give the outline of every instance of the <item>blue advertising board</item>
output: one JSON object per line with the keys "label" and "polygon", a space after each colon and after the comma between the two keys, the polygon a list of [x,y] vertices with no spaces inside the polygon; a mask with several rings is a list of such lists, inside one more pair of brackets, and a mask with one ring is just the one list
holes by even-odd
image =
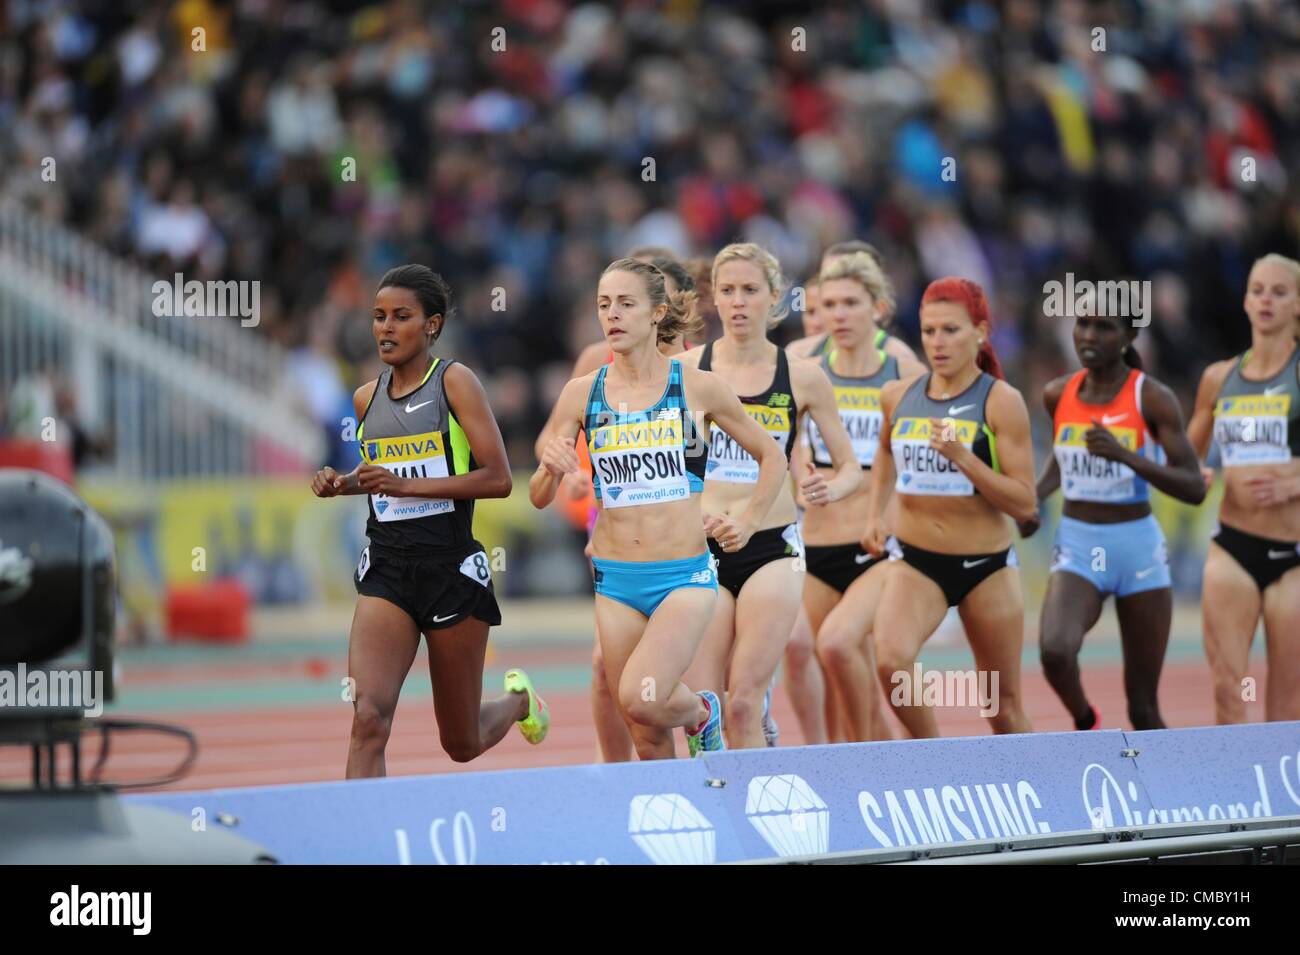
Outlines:
{"label": "blue advertising board", "polygon": [[607,864],[699,864],[934,844],[1157,823],[1300,814],[1300,722],[1181,730],[1035,734],[731,751],[698,759],[411,777],[135,796],[130,799],[175,811],[211,826],[237,819],[237,833],[265,846],[284,863],[469,864],[548,863]]}

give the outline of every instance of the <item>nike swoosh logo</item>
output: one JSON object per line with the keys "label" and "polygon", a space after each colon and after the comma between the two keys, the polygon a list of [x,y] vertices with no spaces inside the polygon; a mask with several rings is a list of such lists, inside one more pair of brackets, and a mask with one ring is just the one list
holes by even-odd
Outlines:
{"label": "nike swoosh logo", "polygon": [[1109,426],[1123,420],[1127,417],[1127,413],[1116,416],[1105,415],[1102,419],[1103,425]]}
{"label": "nike swoosh logo", "polygon": [[954,416],[974,407],[974,403],[961,406],[950,406],[949,410],[949,414]]}
{"label": "nike swoosh logo", "polygon": [[963,561],[963,568],[969,569],[984,563],[991,558],[984,558],[973,562],[964,560]]}
{"label": "nike swoosh logo", "polygon": [[413,406],[408,402],[405,408],[406,413],[411,413],[420,408],[433,403],[437,399],[433,399]]}
{"label": "nike swoosh logo", "polygon": [[1287,386],[1286,384],[1265,388],[1264,393],[1266,396],[1270,396],[1278,394],[1285,390]]}
{"label": "nike swoosh logo", "polygon": [[1143,570],[1137,571],[1135,575],[1138,579],[1143,579],[1159,568],[1155,567],[1150,567]]}
{"label": "nike swoosh logo", "polygon": [[1296,552],[1288,551],[1277,552],[1270,549],[1268,555],[1270,559],[1282,559],[1287,557],[1294,556]]}
{"label": "nike swoosh logo", "polygon": [[868,554],[861,555],[855,555],[854,560],[856,564],[861,565],[872,559],[872,555]]}
{"label": "nike swoosh logo", "polygon": [[435,616],[431,622],[437,623],[444,622],[458,616],[458,614],[450,614],[452,615],[440,616]]}

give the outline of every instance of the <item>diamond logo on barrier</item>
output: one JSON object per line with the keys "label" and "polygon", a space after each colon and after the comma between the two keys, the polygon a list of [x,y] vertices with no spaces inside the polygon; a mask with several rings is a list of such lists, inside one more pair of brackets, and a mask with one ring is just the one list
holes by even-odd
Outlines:
{"label": "diamond logo on barrier", "polygon": [[629,835],[656,865],[687,864],[712,864],[715,860],[716,834],[712,825],[685,796],[675,793],[633,796],[630,804],[628,828]]}
{"label": "diamond logo on barrier", "polygon": [[829,813],[827,805],[804,779],[794,774],[783,775],[754,777],[749,782],[746,800],[746,814],[755,829],[773,851],[780,857],[822,854],[829,850]]}

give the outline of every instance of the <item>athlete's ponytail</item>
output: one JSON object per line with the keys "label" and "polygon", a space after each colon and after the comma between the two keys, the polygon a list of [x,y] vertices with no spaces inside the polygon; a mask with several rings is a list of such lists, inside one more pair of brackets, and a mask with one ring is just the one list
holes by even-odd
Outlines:
{"label": "athlete's ponytail", "polygon": [[641,276],[645,283],[652,311],[660,305],[667,305],[667,312],[657,325],[656,343],[668,342],[680,335],[699,336],[704,327],[704,323],[697,313],[698,293],[692,290],[679,290],[670,296],[666,293],[663,272],[653,264],[635,258],[623,258],[610,264],[602,274],[618,271],[625,271]]}
{"label": "athlete's ponytail", "polygon": [[950,302],[961,305],[966,311],[970,319],[977,327],[982,324],[986,325],[986,331],[980,345],[976,360],[977,367],[994,377],[1005,380],[1005,375],[991,343],[992,321],[986,297],[980,285],[972,281],[956,277],[944,277],[931,282],[922,297],[921,306],[938,302]]}

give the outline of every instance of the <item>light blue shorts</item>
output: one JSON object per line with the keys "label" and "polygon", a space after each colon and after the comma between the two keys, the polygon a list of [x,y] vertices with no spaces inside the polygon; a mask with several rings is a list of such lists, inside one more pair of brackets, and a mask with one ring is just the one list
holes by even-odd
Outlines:
{"label": "light blue shorts", "polygon": [[708,550],[697,556],[667,561],[633,562],[609,560],[593,557],[593,574],[596,593],[618,601],[638,611],[648,618],[673,591],[690,586],[717,590],[717,573],[712,556]]}
{"label": "light blue shorts", "polygon": [[1111,594],[1122,597],[1149,590],[1171,587],[1164,535],[1153,515],[1141,519],[1113,524],[1093,524],[1062,516],[1055,536],[1051,572],[1068,571],[1087,580],[1104,596]]}

